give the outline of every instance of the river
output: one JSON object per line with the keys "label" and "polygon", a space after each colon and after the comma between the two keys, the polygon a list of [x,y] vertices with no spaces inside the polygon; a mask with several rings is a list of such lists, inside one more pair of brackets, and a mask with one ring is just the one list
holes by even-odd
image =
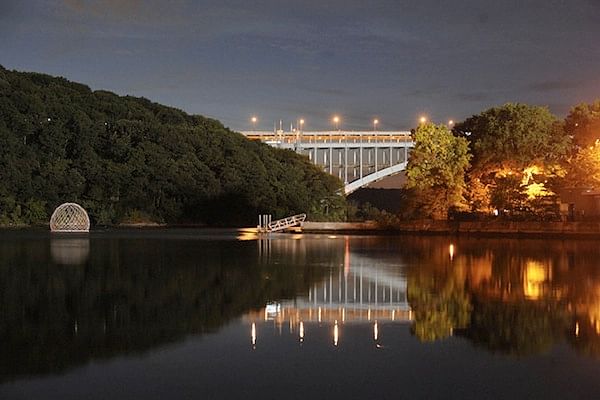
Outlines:
{"label": "river", "polygon": [[276,234],[262,240],[249,230],[173,230],[95,231],[85,236],[59,236],[41,231],[0,231],[0,399],[155,399],[178,398],[219,399],[262,398],[320,399],[475,398],[598,398],[600,388],[600,242],[589,240],[503,239],[430,236],[352,236]]}

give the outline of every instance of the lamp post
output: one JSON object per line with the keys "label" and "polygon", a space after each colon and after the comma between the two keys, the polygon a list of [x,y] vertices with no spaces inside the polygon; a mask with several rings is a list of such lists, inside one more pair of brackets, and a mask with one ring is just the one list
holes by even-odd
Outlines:
{"label": "lamp post", "polygon": [[301,140],[301,136],[303,129],[303,125],[304,127],[305,120],[301,118],[298,122],[298,131],[296,136],[296,140],[297,142]]}
{"label": "lamp post", "polygon": [[419,120],[421,124],[425,124],[427,122],[427,118],[425,116],[421,116]]}
{"label": "lamp post", "polygon": [[379,125],[379,121],[378,119],[374,119],[373,122],[373,130],[376,131],[377,127],[378,123]]}
{"label": "lamp post", "polygon": [[253,125],[253,130],[256,130],[256,124],[258,120],[259,119],[255,116],[253,116],[251,117],[252,127]]}

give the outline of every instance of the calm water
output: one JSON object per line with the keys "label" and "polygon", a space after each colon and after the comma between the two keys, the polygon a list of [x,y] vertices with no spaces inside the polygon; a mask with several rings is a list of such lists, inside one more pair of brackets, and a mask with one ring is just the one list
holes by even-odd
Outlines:
{"label": "calm water", "polygon": [[56,237],[44,232],[0,232],[0,399],[146,399],[191,398],[195,399],[286,398],[310,399],[393,398],[600,398],[600,241],[473,239],[442,237],[356,237],[317,235],[283,235],[261,242],[249,233],[233,231],[96,232],[87,237]]}

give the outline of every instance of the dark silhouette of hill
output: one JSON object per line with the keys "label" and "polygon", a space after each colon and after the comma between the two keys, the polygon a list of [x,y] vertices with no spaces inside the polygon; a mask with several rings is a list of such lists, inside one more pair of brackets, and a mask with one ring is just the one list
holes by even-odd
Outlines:
{"label": "dark silhouette of hill", "polygon": [[342,183],[294,152],[275,149],[261,143],[253,142],[223,126],[219,121],[157,104],[143,98],[121,96],[105,91],[93,91],[85,85],[42,74],[10,71],[0,67],[0,226],[45,223],[56,206],[66,201],[77,201],[88,210],[94,224],[113,224],[125,221],[137,222],[196,223],[229,225],[254,224],[257,213],[270,213],[278,217],[306,211],[315,218],[336,218],[336,210],[342,213],[344,198],[336,194]]}

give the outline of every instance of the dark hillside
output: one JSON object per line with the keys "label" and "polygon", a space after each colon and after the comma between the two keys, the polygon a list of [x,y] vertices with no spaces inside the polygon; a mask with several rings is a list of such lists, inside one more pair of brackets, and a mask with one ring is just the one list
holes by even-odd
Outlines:
{"label": "dark hillside", "polygon": [[92,91],[88,86],[43,74],[9,71],[0,67],[0,225],[33,224],[47,222],[53,209],[62,202],[71,201],[80,202],[88,211],[95,224],[112,224],[124,221],[151,221],[172,223],[253,224],[258,213],[273,213],[275,218],[306,211],[314,218],[324,218],[324,209],[329,211],[329,218],[336,218],[335,205],[342,206],[344,201],[337,193],[341,183],[293,152],[277,150],[260,143],[252,142],[226,128],[218,121],[157,104],[143,98],[120,96],[104,91]]}

